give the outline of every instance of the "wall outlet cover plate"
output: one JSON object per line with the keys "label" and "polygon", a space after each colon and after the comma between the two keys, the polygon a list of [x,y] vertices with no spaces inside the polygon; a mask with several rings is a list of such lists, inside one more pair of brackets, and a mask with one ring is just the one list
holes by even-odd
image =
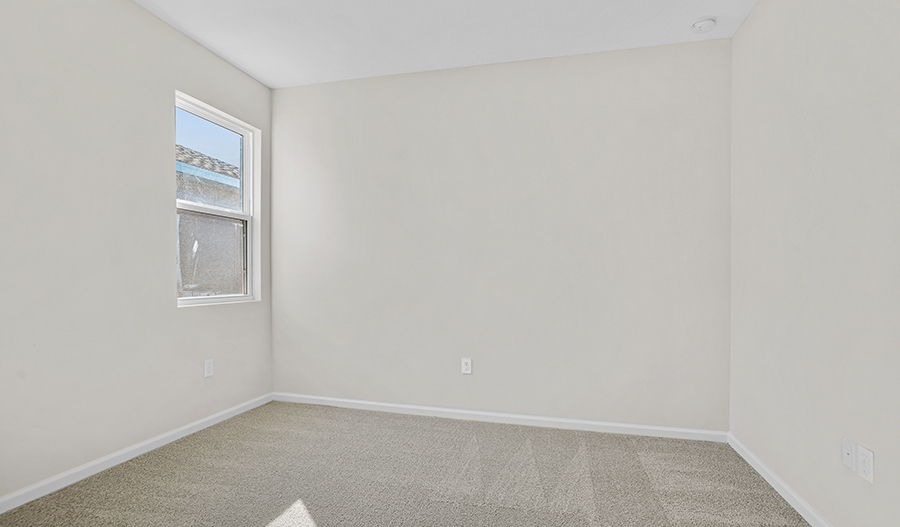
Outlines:
{"label": "wall outlet cover plate", "polygon": [[472,374],[472,358],[461,358],[461,373],[466,374]]}
{"label": "wall outlet cover plate", "polygon": [[874,452],[861,446],[857,446],[857,471],[860,476],[871,484],[874,484]]}

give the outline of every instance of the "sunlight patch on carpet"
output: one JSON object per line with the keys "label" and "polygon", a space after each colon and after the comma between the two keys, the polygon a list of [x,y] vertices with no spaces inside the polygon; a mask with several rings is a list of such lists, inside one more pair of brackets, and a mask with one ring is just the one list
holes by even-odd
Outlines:
{"label": "sunlight patch on carpet", "polygon": [[274,520],[267,525],[267,527],[316,527],[315,523],[302,500],[299,499]]}

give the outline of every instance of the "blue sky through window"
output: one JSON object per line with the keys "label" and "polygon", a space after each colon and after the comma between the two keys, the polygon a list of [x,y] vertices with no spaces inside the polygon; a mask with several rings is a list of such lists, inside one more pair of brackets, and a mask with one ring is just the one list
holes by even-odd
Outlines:
{"label": "blue sky through window", "polygon": [[183,146],[241,168],[241,160],[242,140],[241,135],[204,119],[182,109],[176,107],[176,143]]}

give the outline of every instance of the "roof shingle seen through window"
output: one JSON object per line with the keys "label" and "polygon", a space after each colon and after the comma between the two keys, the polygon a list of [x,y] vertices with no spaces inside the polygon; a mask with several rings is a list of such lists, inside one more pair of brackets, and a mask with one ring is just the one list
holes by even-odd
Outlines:
{"label": "roof shingle seen through window", "polygon": [[220,160],[211,157],[181,145],[175,144],[176,154],[176,161],[179,161],[240,180],[241,174],[240,168]]}

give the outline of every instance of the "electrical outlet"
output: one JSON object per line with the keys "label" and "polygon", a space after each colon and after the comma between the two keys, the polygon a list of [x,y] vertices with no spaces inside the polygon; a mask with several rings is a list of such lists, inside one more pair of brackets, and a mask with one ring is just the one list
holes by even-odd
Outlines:
{"label": "electrical outlet", "polygon": [[461,358],[461,373],[466,374],[472,374],[472,358]]}
{"label": "electrical outlet", "polygon": [[857,444],[849,439],[843,438],[842,447],[842,460],[844,465],[855,472],[857,471]]}
{"label": "electrical outlet", "polygon": [[874,485],[874,454],[872,451],[857,445],[857,473],[864,479]]}
{"label": "electrical outlet", "polygon": [[213,375],[214,360],[213,359],[209,359],[205,361],[204,366],[204,377],[209,377]]}
{"label": "electrical outlet", "polygon": [[871,450],[867,449],[848,439],[843,438],[842,445],[842,460],[844,465],[855,472],[861,477],[870,483],[874,485],[874,454]]}

